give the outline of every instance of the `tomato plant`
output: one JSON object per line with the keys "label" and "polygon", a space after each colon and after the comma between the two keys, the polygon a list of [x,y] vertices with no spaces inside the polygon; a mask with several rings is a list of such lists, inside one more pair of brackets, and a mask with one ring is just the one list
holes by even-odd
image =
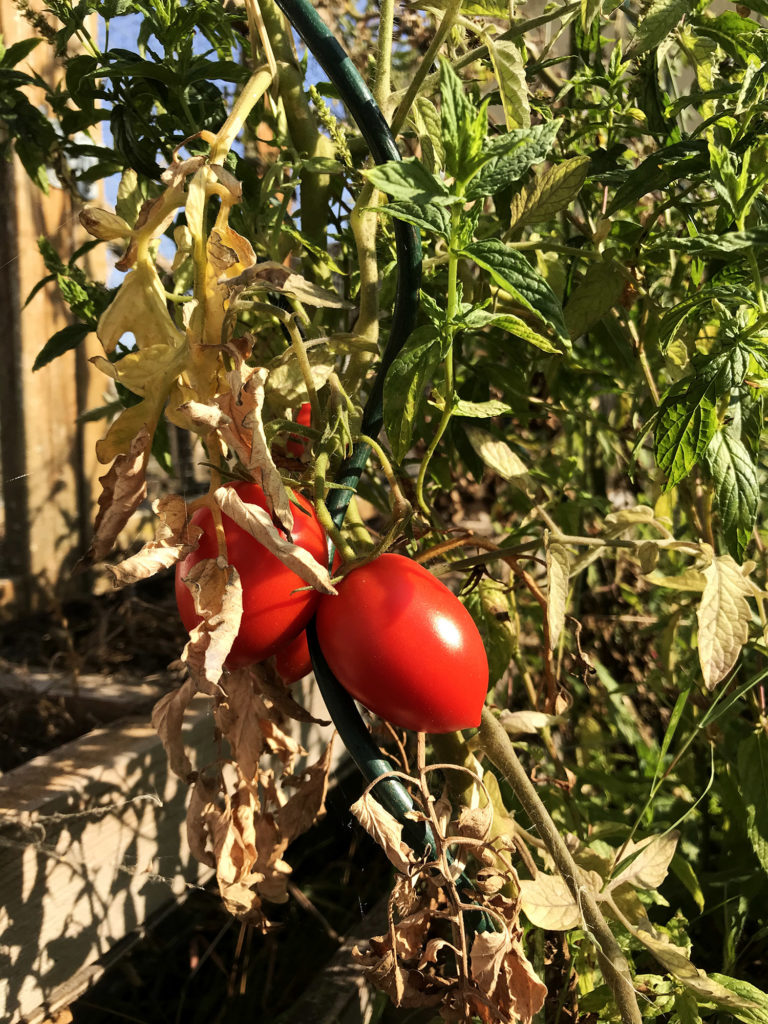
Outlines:
{"label": "tomato plant", "polygon": [[320,599],[317,614],[318,639],[327,662],[343,686],[367,708],[395,725],[418,731],[447,732],[478,725],[488,685],[488,664],[482,639],[469,613],[451,591],[421,565],[401,555],[388,553],[349,573],[338,586],[338,596]]}
{"label": "tomato plant", "polygon": [[[263,545],[223,513],[222,518],[228,560],[240,576],[243,589],[243,613],[239,632],[227,660],[227,667],[234,668],[260,661],[273,654],[302,631],[315,609],[320,594],[310,588]],[[199,544],[176,568],[176,599],[183,623],[190,632],[202,620],[195,610],[192,594],[183,581],[194,566],[205,558],[216,558],[219,553],[213,516],[206,506],[193,514],[192,523],[204,529]],[[293,541],[320,561],[326,557],[326,537],[310,503],[298,494],[295,500],[298,507],[294,517]],[[261,487],[254,483],[237,483],[233,485],[243,502],[266,509],[267,503]]]}

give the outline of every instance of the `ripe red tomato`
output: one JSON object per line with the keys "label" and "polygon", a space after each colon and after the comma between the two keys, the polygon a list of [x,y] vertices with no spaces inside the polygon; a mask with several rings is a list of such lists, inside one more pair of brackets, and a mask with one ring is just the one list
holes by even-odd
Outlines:
{"label": "ripe red tomato", "polygon": [[416,731],[447,732],[478,725],[489,681],[488,664],[483,642],[471,616],[450,590],[424,568],[404,556],[388,553],[351,572],[337,586],[338,596],[320,598],[316,619],[319,644],[331,669],[347,691],[367,708],[395,725]]}
{"label": "ripe red tomato", "polygon": [[275,668],[285,684],[288,685],[301,679],[313,669],[307,641],[306,631],[303,631],[278,650],[275,655]]}
{"label": "ripe red tomato", "polygon": [[[286,443],[286,451],[296,458],[301,458],[307,448],[307,442],[306,438],[294,434],[290,434]],[[311,424],[311,405],[308,401],[301,405],[294,420],[298,424],[308,426]]]}
{"label": "ripe red tomato", "polygon": [[[222,516],[229,561],[238,571],[243,586],[243,614],[240,629],[226,662],[227,667],[233,669],[265,659],[302,632],[315,610],[320,596],[317,591],[306,589],[307,584],[259,542],[239,527],[227,515]],[[185,627],[190,631],[202,620],[195,612],[193,597],[183,580],[197,563],[206,558],[217,558],[218,550],[212,516],[205,507],[194,514],[191,521],[204,529],[198,547],[177,565],[175,586],[178,609]],[[294,542],[307,550],[323,565],[327,557],[326,537],[310,503],[297,494],[298,508],[293,507],[294,527],[291,535]],[[254,483],[235,483],[234,487],[243,501],[267,509],[267,504],[261,487]]]}

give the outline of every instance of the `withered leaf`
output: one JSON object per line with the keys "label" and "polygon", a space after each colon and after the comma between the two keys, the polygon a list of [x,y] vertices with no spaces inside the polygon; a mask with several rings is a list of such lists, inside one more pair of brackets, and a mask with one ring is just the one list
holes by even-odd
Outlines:
{"label": "withered leaf", "polygon": [[510,998],[511,1009],[522,1024],[529,1024],[543,1006],[547,996],[547,988],[536,975],[530,962],[525,954],[520,939],[515,939],[505,961],[506,984]]}
{"label": "withered leaf", "polygon": [[267,747],[271,753],[279,757],[288,770],[291,770],[296,757],[307,753],[299,742],[282,730],[275,722],[268,718],[260,719],[260,726]]}
{"label": "withered leaf", "polygon": [[189,777],[192,767],[186,752],[182,736],[183,716],[195,693],[194,683],[189,678],[182,686],[160,698],[154,706],[151,717],[152,723],[160,738],[166,751],[171,769],[176,775],[185,780]]}
{"label": "withered leaf", "polygon": [[246,778],[251,781],[257,773],[259,759],[263,746],[263,733],[260,721],[268,717],[268,709],[254,688],[253,679],[246,668],[230,673],[220,681],[221,693],[217,700],[214,712],[217,723],[223,735],[229,742],[233,758]]}
{"label": "withered leaf", "polygon": [[218,791],[218,785],[200,775],[192,788],[186,816],[187,837],[190,851],[196,860],[211,867],[215,867],[215,858],[212,852],[207,849],[209,835],[207,825],[207,816],[212,812]]}
{"label": "withered leaf", "polygon": [[270,447],[267,440],[262,417],[265,395],[265,386],[269,371],[264,368],[255,368],[243,386],[240,402],[244,397],[247,409],[242,420],[242,426],[250,431],[250,455],[246,462],[247,469],[254,480],[262,487],[270,510],[286,532],[290,533],[293,527],[293,514],[288,493],[272,458]]}
{"label": "withered leaf", "polygon": [[400,871],[407,874],[413,862],[414,854],[402,838],[402,826],[370,793],[366,793],[351,806],[350,810],[373,839],[381,846],[391,863]]}
{"label": "withered leaf", "polygon": [[335,595],[336,591],[331,582],[328,570],[323,566],[305,549],[293,544],[281,537],[270,516],[265,510],[253,505],[246,505],[232,488],[222,487],[215,491],[214,498],[224,513],[238,525],[262,544],[303,580],[322,593]]}
{"label": "withered leaf", "polygon": [[203,559],[194,566],[184,580],[193,595],[196,613],[203,619],[190,633],[190,639],[185,647],[181,657],[188,667],[190,675],[199,689],[212,694],[220,679],[226,658],[238,633],[242,616],[242,586],[237,571],[221,559]]}
{"label": "withered leaf", "polygon": [[297,790],[277,812],[277,820],[278,826],[286,842],[290,843],[294,838],[308,830],[312,825],[324,812],[324,806],[327,789],[333,743],[333,737],[317,762],[301,772],[301,781]]}
{"label": "withered leaf", "polygon": [[287,687],[270,662],[264,662],[251,667],[251,671],[257,680],[257,684],[262,694],[268,697],[273,707],[279,714],[300,722],[316,724],[326,726],[331,724],[329,720],[315,717],[302,705],[295,700]]}
{"label": "withered leaf", "polygon": [[171,494],[162,497],[154,503],[154,510],[159,518],[155,539],[149,542],[135,555],[116,565],[110,565],[106,567],[113,577],[113,586],[119,588],[147,578],[162,570],[170,567],[183,558],[195,547],[202,532],[201,528],[188,523],[185,500],[180,496]]}
{"label": "withered leaf", "polygon": [[142,427],[132,441],[128,454],[118,455],[107,473],[98,479],[103,488],[98,502],[99,508],[94,527],[94,536],[89,550],[83,560],[84,565],[90,565],[103,559],[112,548],[120,532],[147,495],[145,472],[152,437],[146,427]]}
{"label": "withered leaf", "polygon": [[491,997],[495,991],[504,962],[506,956],[511,947],[511,939],[506,929],[501,932],[485,932],[476,934],[473,940],[470,955],[470,964],[471,976],[486,996]]}

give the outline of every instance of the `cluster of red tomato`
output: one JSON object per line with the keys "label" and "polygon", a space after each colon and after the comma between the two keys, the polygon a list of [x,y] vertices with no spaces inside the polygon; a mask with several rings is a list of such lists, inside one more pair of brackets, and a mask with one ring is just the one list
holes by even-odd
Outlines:
{"label": "cluster of red tomato", "polygon": [[[446,732],[478,725],[488,685],[488,664],[482,639],[469,613],[449,589],[419,564],[399,554],[386,553],[347,574],[337,586],[338,596],[326,596],[308,588],[294,572],[226,516],[222,516],[229,560],[239,573],[243,589],[243,614],[240,629],[226,664],[233,669],[275,656],[277,669],[286,682],[293,682],[311,670],[305,627],[314,613],[318,640],[326,661],[344,688],[371,711],[399,727],[426,732]],[[191,520],[203,530],[198,547],[176,567],[176,596],[182,620],[189,631],[199,623],[190,591],[183,582],[195,563],[219,554],[211,511],[201,508]],[[327,538],[309,502],[298,495],[291,539],[322,563],[327,557]],[[233,484],[244,502],[267,508],[263,492],[256,483]]]}

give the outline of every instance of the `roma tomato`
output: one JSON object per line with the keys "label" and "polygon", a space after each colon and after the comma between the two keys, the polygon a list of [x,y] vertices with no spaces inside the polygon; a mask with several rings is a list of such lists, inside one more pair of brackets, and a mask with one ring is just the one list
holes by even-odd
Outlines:
{"label": "roma tomato", "polygon": [[[265,659],[302,632],[316,608],[320,595],[316,591],[306,589],[307,584],[259,542],[223,514],[223,523],[229,561],[239,573],[243,589],[243,615],[239,632],[225,665],[233,669]],[[208,509],[199,509],[190,520],[204,530],[198,545],[176,568],[176,599],[181,618],[189,632],[202,620],[195,612],[192,594],[183,581],[193,567],[204,558],[217,558],[218,550],[212,516]],[[293,541],[310,552],[323,565],[327,555],[326,536],[309,502],[297,494],[298,508],[294,508]],[[267,504],[262,489],[256,483],[235,483],[234,487],[243,501],[267,509]]]}
{"label": "roma tomato", "polygon": [[[294,434],[290,434],[286,443],[286,449],[289,454],[297,458],[301,458],[307,448],[307,442],[306,438]],[[300,407],[295,417],[295,423],[306,426],[311,425],[311,403],[305,402]]]}
{"label": "roma tomato", "polygon": [[319,644],[330,667],[344,688],[367,708],[395,725],[416,731],[447,732],[479,725],[489,679],[488,664],[483,642],[471,616],[451,591],[424,568],[404,556],[388,553],[351,572],[337,586],[338,596],[320,598],[316,618]]}
{"label": "roma tomato", "polygon": [[275,655],[275,668],[285,684],[288,685],[301,679],[312,670],[312,666],[306,633],[303,629],[303,631],[278,650]]}

